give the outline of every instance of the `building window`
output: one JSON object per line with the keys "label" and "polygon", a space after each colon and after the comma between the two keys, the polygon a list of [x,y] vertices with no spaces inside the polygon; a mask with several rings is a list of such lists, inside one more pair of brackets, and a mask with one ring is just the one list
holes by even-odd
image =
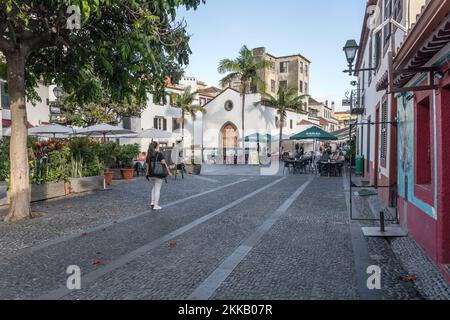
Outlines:
{"label": "building window", "polygon": [[302,62],[300,62],[300,73],[303,74],[304,70],[304,63]]}
{"label": "building window", "polygon": [[276,82],[275,80],[271,80],[271,91],[272,93],[276,93]]}
{"label": "building window", "polygon": [[381,31],[375,34],[375,68],[379,68],[379,67],[381,63],[382,50],[381,37]]}
{"label": "building window", "polygon": [[226,111],[232,111],[234,107],[234,105],[232,101],[231,100],[227,100],[229,101],[226,101],[224,107]]}
{"label": "building window", "polygon": [[279,84],[280,89],[287,89],[288,87],[288,81],[280,81]]}
{"label": "building window", "polygon": [[275,62],[271,61],[270,61],[269,65],[269,69],[274,71],[275,69]]}
{"label": "building window", "polygon": [[387,130],[388,126],[387,127],[388,115],[388,102],[386,101],[382,103],[381,112],[381,144],[380,159],[386,161],[387,159],[387,154],[388,146],[387,148],[388,142],[388,134]]}
{"label": "building window", "polygon": [[[392,16],[392,0],[385,0],[384,11],[384,20],[387,20],[391,18]],[[388,23],[384,28],[384,44],[385,46],[388,42],[388,41],[390,38],[392,30],[392,26],[391,23]]]}
{"label": "building window", "polygon": [[309,84],[305,82],[305,93],[308,94],[309,90],[308,85]]}
{"label": "building window", "polygon": [[200,105],[202,106],[206,105],[207,101],[207,99],[205,98],[200,98]]}
{"label": "building window", "polygon": [[396,1],[394,5],[394,11],[393,15],[394,19],[398,22],[400,22],[402,21],[403,9],[403,0],[394,0]]}
{"label": "building window", "polygon": [[293,121],[291,118],[290,123],[290,129],[293,129]]}
{"label": "building window", "polygon": [[309,67],[306,63],[305,66],[305,73],[307,77],[309,72]]}
{"label": "building window", "polygon": [[416,126],[415,130],[416,140],[416,144],[419,148],[419,150],[416,154],[417,158],[415,162],[416,172],[416,184],[423,185],[430,185],[432,180],[432,176],[431,172],[432,168],[431,161],[431,144],[430,109],[430,98],[428,97],[417,104]]}
{"label": "building window", "polygon": [[302,94],[303,92],[303,81],[300,81],[299,86],[299,90]]}
{"label": "building window", "polygon": [[167,131],[167,119],[160,117],[155,117],[154,120],[154,128],[160,130]]}
{"label": "building window", "polygon": [[288,62],[281,62],[280,65],[280,73],[287,73],[288,71]]}
{"label": "building window", "polygon": [[181,129],[181,124],[182,120],[180,119],[173,118],[172,121],[172,132],[174,132]]}

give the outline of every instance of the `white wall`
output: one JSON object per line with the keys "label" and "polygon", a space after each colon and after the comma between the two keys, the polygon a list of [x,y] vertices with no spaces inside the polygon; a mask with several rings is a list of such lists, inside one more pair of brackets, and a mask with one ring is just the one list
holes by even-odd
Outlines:
{"label": "white wall", "polygon": [[[50,118],[50,112],[48,104],[47,104],[49,96],[49,88],[42,85],[38,85],[37,92],[41,99],[41,102],[38,102],[34,105],[28,101],[26,103],[27,112],[27,116],[28,122],[34,126],[38,126],[44,122],[49,122]],[[10,110],[4,109],[6,110],[2,110],[2,117],[5,119],[11,119],[11,115]]]}
{"label": "white wall", "polygon": [[[203,117],[203,144],[205,148],[213,149],[221,147],[221,129],[228,123],[234,124],[237,128],[239,139],[255,133],[268,134],[275,136],[279,136],[279,128],[276,126],[275,119],[278,115],[276,109],[259,105],[255,107],[255,103],[259,102],[261,98],[259,94],[254,94],[246,95],[245,118],[245,134],[242,134],[242,106],[242,98],[240,94],[232,89],[228,89],[211,102],[206,105],[207,112]],[[292,112],[288,112],[285,126],[283,129],[283,135],[292,135],[300,132],[303,128],[298,123],[302,120],[306,120],[308,116]],[[232,101],[234,106],[233,110],[229,111],[225,110],[225,104],[228,100]],[[290,119],[293,123],[292,130],[290,127]]]}

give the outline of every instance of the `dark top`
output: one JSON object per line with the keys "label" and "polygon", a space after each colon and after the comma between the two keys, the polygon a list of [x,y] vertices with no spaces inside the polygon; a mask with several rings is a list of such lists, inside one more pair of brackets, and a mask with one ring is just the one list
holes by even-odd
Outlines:
{"label": "dark top", "polygon": [[321,161],[328,161],[330,158],[329,154],[326,152],[324,153],[323,154],[320,160]]}
{"label": "dark top", "polygon": [[153,154],[151,158],[147,157],[146,161],[151,164],[152,163],[156,160],[157,162],[161,162],[162,160],[166,160],[165,159],[164,155],[160,152],[157,152],[153,153]]}

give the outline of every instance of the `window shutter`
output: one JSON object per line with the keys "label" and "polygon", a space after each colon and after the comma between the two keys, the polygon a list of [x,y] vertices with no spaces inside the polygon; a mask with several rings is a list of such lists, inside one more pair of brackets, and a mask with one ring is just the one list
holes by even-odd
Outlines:
{"label": "window shutter", "polygon": [[156,118],[154,118],[154,129],[158,129],[158,119]]}
{"label": "window shutter", "polygon": [[166,131],[167,131],[167,119],[163,119],[163,130]]}

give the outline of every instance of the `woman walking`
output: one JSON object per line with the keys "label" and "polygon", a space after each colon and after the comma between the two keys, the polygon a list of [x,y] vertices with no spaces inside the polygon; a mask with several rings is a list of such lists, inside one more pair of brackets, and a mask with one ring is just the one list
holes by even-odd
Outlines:
{"label": "woman walking", "polygon": [[158,142],[152,142],[149,147],[147,156],[146,160],[147,168],[147,179],[152,181],[154,183],[151,195],[151,205],[152,209],[158,211],[162,209],[159,205],[160,194],[162,186],[163,181],[168,175],[173,176],[165,160],[164,155],[160,152]]}

